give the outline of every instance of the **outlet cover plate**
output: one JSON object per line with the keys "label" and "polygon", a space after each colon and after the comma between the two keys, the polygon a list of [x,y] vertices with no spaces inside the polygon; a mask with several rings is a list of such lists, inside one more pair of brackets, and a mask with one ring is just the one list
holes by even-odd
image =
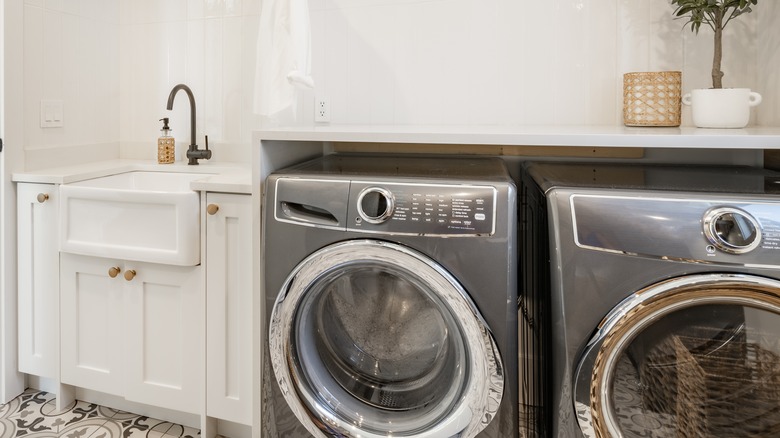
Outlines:
{"label": "outlet cover plate", "polygon": [[322,123],[326,123],[330,122],[330,111],[329,102],[327,98],[323,96],[316,96],[315,99],[314,118],[315,122]]}

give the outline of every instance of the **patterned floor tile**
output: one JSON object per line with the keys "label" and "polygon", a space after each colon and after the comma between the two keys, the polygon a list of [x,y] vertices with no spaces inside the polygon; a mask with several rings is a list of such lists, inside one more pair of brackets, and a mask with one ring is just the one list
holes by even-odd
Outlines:
{"label": "patterned floor tile", "polygon": [[166,433],[166,437],[191,438],[200,438],[200,431],[196,429],[176,424],[173,424],[170,429]]}
{"label": "patterned floor tile", "polygon": [[27,390],[10,404],[15,412],[9,412],[6,417],[11,424],[6,426],[5,434],[13,433],[16,438],[37,436],[58,436],[78,423],[88,420],[90,425],[99,425],[106,421],[107,417],[100,415],[97,405],[80,402],[75,403],[63,412],[59,413],[55,412],[55,399],[51,394]]}
{"label": "patterned floor tile", "polygon": [[139,416],[134,419],[117,422],[122,428],[123,432],[123,438],[162,438],[172,425],[172,423],[141,416]]}
{"label": "patterned floor tile", "polygon": [[51,394],[35,390],[28,390],[10,402],[0,406],[0,438],[182,438],[200,438],[199,430],[168,422],[80,401],[74,403],[62,412],[56,412],[55,397]]}

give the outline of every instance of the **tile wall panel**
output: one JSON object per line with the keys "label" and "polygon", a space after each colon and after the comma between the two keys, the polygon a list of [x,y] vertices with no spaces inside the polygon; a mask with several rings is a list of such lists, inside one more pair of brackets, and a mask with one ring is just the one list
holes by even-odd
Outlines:
{"label": "tile wall panel", "polygon": [[[711,31],[704,29],[698,37],[671,18],[672,9],[667,0],[553,0],[542,2],[507,0],[309,0],[312,30],[312,69],[317,89],[301,94],[294,123],[313,125],[313,99],[316,94],[328,97],[332,124],[613,124],[622,122],[622,74],[631,71],[683,70],[685,90],[709,86]],[[178,82],[188,83],[196,94],[199,145],[207,133],[217,160],[249,160],[251,131],[272,122],[253,113],[260,0],[24,0],[25,138],[27,150],[96,143],[120,145],[117,154],[129,158],[154,158],[160,118],[169,115],[182,151],[190,141],[186,98],[178,96],[173,113],[164,110],[168,92]],[[765,101],[754,113],[754,123],[780,126],[780,101],[775,90],[780,86],[780,4],[764,1],[753,13],[732,23],[727,30],[725,65],[726,85],[751,87],[763,93]],[[46,130],[37,127],[41,99],[64,100],[66,127]],[[682,122],[690,123],[687,109]]]}
{"label": "tile wall panel", "polygon": [[761,14],[758,18],[758,31],[757,72],[758,76],[756,90],[762,94],[763,101],[757,112],[757,122],[763,125],[780,126],[780,75],[780,31],[780,2],[760,2]]}
{"label": "tile wall panel", "polygon": [[[118,152],[119,97],[118,93],[119,55],[118,20],[118,3],[89,0],[26,0],[24,4],[24,98],[23,103],[25,148],[28,152],[61,147],[75,147],[92,144],[112,149],[115,156]],[[40,128],[40,100],[57,100],[63,103],[63,128]],[[28,162],[28,168],[35,168],[40,163]]]}
{"label": "tile wall panel", "polygon": [[[469,29],[470,37],[467,43],[467,54],[461,62],[461,68],[474,68],[474,72],[468,75],[465,92],[466,106],[469,110],[468,117],[476,124],[511,124],[523,119],[526,102],[516,98],[522,91],[528,70],[522,67],[525,54],[513,41],[520,39],[525,25],[522,19],[525,6],[519,2],[504,2],[493,3],[483,9],[479,4],[469,3]],[[500,91],[495,88],[500,85]]]}
{"label": "tile wall panel", "polygon": [[[420,0],[397,1],[311,0],[316,93],[329,95],[332,123],[461,124],[610,124],[622,122],[622,74],[632,71],[682,70],[685,89],[708,86],[711,61],[711,31],[703,29],[698,37],[682,27],[683,21],[672,19],[673,8],[667,0],[552,0],[544,2],[457,0],[428,1]],[[761,81],[771,81],[764,72],[779,69],[769,35],[780,35],[779,19],[763,18],[759,27],[758,14],[751,14],[731,23],[727,29],[724,68],[730,83],[753,88]],[[764,3],[755,9],[770,17],[777,5]],[[378,23],[394,23],[390,29]],[[758,68],[768,63],[773,69]]]}
{"label": "tile wall panel", "polygon": [[[43,86],[44,80],[55,80],[45,78],[44,74],[45,68],[45,62],[44,43],[45,39],[44,28],[44,19],[45,11],[41,8],[31,5],[25,5],[24,12],[24,53],[25,91],[24,114],[26,148],[34,147],[44,143],[43,137],[44,133],[39,127],[40,102],[43,98]],[[51,99],[56,98],[50,95]]]}
{"label": "tile wall panel", "polygon": [[257,26],[259,22],[260,0],[176,0],[161,2],[154,0],[119,0],[122,18],[120,50],[130,71],[121,75],[122,105],[126,110],[122,117],[120,136],[122,146],[121,156],[131,158],[153,158],[156,153],[156,138],[159,134],[159,118],[169,117],[177,143],[178,158],[183,160],[183,152],[190,142],[189,109],[187,98],[181,92],[176,98],[173,111],[166,111],[165,106],[169,92],[177,83],[185,83],[192,89],[196,104],[196,143],[204,147],[204,135],[208,135],[210,147],[214,147],[214,160],[238,161],[250,159],[251,130],[261,126],[251,111],[256,52]]}

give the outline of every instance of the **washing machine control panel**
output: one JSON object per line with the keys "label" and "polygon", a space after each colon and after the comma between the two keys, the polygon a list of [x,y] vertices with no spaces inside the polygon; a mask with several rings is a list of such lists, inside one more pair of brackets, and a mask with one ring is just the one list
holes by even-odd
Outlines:
{"label": "washing machine control panel", "polygon": [[495,228],[497,190],[491,186],[467,185],[385,183],[371,183],[353,181],[350,190],[350,213],[348,217],[348,229],[355,231],[422,235],[493,235]]}

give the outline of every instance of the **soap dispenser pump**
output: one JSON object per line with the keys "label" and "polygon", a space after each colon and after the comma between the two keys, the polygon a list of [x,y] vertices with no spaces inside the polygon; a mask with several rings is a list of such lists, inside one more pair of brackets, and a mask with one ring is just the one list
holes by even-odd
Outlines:
{"label": "soap dispenser pump", "polygon": [[158,148],[157,159],[159,164],[170,164],[175,162],[175,139],[170,134],[171,129],[168,124],[170,118],[162,118],[163,126],[161,130],[163,134],[158,139]]}

